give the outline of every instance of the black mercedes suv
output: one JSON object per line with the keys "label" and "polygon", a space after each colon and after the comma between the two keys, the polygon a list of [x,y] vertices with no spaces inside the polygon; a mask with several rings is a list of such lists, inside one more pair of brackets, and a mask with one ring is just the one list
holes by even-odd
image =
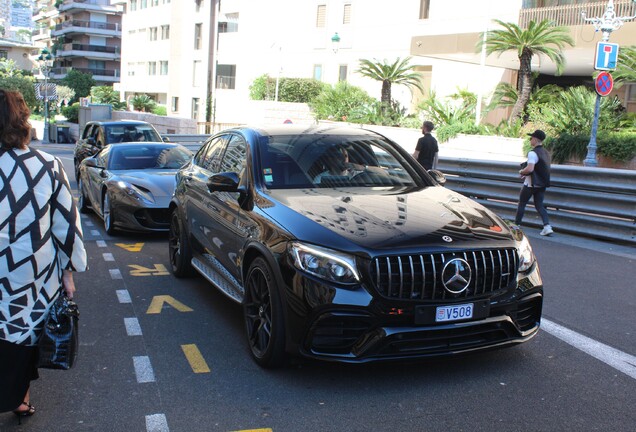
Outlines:
{"label": "black mercedes suv", "polygon": [[242,304],[249,348],[256,363],[266,367],[280,366],[288,353],[332,361],[361,362],[449,355],[524,343],[537,333],[541,316],[543,292],[542,279],[529,242],[518,227],[508,224],[483,206],[440,185],[442,173],[428,173],[399,145],[376,133],[358,128],[283,125],[277,127],[228,129],[210,138],[177,174],[177,185],[172,202],[169,241],[170,262],[174,276],[185,277],[197,272],[233,300]]}

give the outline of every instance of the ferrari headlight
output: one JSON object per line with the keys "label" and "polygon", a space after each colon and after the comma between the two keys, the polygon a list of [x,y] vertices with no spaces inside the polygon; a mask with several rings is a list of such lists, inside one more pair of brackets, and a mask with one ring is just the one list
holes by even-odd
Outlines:
{"label": "ferrari headlight", "polygon": [[354,257],[346,254],[329,249],[316,246],[294,242],[289,244],[289,251],[294,260],[294,264],[298,269],[323,279],[333,282],[347,284],[352,284],[360,281],[361,279],[357,270]]}
{"label": "ferrari headlight", "polygon": [[141,189],[132,184],[122,181],[118,181],[117,186],[129,196],[134,199],[147,201],[153,203],[154,201],[152,194],[148,191]]}
{"label": "ferrari headlight", "polygon": [[518,248],[519,262],[519,271],[522,272],[526,271],[532,266],[535,261],[535,256],[533,252],[532,248],[526,236],[524,235],[520,243]]}

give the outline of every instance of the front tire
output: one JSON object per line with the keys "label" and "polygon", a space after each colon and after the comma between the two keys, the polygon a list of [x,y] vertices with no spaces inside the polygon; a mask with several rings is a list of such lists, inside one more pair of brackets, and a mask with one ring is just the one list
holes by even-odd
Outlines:
{"label": "front tire", "polygon": [[283,365],[285,358],[285,330],[281,298],[275,282],[275,278],[271,269],[264,259],[259,257],[250,265],[246,279],[246,291],[243,306],[248,342],[252,356],[256,363],[262,367],[269,368],[275,368]]}
{"label": "front tire", "polygon": [[176,277],[181,278],[190,277],[194,275],[194,270],[191,264],[192,254],[188,237],[178,217],[178,210],[175,208],[171,215],[168,244],[169,250],[169,258],[172,272]]}
{"label": "front tire", "polygon": [[78,204],[79,211],[82,213],[88,213],[89,209],[88,200],[85,195],[84,192],[84,187],[83,182],[80,177],[78,181],[78,187],[79,191]]}
{"label": "front tire", "polygon": [[106,233],[110,235],[114,235],[115,233],[114,220],[115,222],[115,213],[112,207],[111,200],[108,192],[107,191],[104,193],[103,204],[103,209],[102,207],[103,214],[104,226]]}

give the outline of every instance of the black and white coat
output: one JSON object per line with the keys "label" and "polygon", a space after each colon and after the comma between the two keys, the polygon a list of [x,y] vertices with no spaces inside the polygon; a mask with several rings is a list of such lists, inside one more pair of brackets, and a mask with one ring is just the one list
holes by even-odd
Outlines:
{"label": "black and white coat", "polygon": [[32,149],[0,149],[0,339],[16,344],[35,345],[48,310],[60,291],[62,270],[83,271],[87,269],[87,259],[78,209],[75,204],[69,183],[60,161],[50,154]]}

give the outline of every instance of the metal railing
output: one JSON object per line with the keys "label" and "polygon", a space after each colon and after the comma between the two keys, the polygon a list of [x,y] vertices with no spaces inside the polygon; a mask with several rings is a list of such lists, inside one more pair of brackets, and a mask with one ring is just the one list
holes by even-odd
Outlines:
{"label": "metal railing", "polygon": [[[551,172],[551,187],[547,190],[544,203],[555,231],[636,245],[636,171],[626,170],[553,165]],[[448,158],[440,158],[439,168],[447,177],[446,187],[475,199],[504,218],[514,220],[520,189],[522,182],[518,175],[519,167],[518,163]],[[523,225],[540,227],[542,223],[531,202],[527,207]]]}
{"label": "metal railing", "polygon": [[[530,21],[540,22],[546,19],[553,21],[557,25],[562,26],[583,25],[584,22],[580,12],[585,11],[588,17],[602,17],[606,11],[607,5],[607,1],[592,2],[557,6],[521,9],[519,17],[519,26],[525,29]],[[614,9],[617,16],[633,16],[636,12],[636,6],[632,0],[614,0]]]}

